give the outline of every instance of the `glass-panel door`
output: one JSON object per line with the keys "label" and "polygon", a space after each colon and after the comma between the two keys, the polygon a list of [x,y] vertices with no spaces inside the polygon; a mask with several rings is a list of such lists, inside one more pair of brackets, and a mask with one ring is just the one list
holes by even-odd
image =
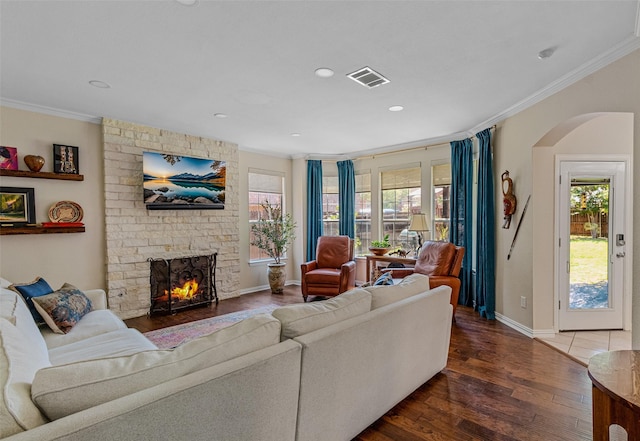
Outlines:
{"label": "glass-panel door", "polygon": [[563,162],[560,166],[560,225],[558,273],[559,277],[559,307],[558,324],[560,330],[618,329],[623,327],[623,278],[625,249],[624,230],[624,192],[625,166],[623,162]]}

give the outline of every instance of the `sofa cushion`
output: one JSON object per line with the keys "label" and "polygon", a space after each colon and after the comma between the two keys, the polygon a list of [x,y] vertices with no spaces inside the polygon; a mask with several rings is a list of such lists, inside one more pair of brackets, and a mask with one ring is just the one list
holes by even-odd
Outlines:
{"label": "sofa cushion", "polygon": [[41,369],[37,372],[32,385],[32,398],[48,418],[57,419],[97,405],[165,382],[278,343],[280,334],[280,323],[268,314],[259,314],[203,337],[190,341],[171,350],[156,350],[141,352],[130,356],[99,359],[68,364]]}
{"label": "sofa cushion", "polygon": [[0,288],[8,288],[13,284],[11,282],[1,277],[0,278]]}
{"label": "sofa cushion", "polygon": [[6,319],[15,325],[16,320],[15,313],[16,308],[18,300],[18,295],[14,292],[7,289],[3,287],[0,287],[0,317]]}
{"label": "sofa cushion", "polygon": [[276,309],[271,313],[282,323],[282,340],[293,338],[370,311],[371,307],[371,294],[364,289],[356,288],[339,295],[329,300],[287,306]]}
{"label": "sofa cushion", "polygon": [[[0,288],[0,301],[3,308],[0,315],[5,318],[11,323],[15,325],[26,341],[31,351],[43,354],[47,354],[47,347],[42,335],[31,314],[24,299],[16,292],[8,289]],[[7,310],[3,307],[7,305]]]}
{"label": "sofa cushion", "polygon": [[371,309],[373,310],[381,307],[429,290],[429,277],[425,275],[414,273],[401,280],[398,284],[391,286],[372,286],[364,288],[372,294],[372,302]]}
{"label": "sofa cushion", "polygon": [[37,370],[50,366],[46,350],[44,353],[33,349],[28,341],[18,328],[5,319],[0,318],[0,438],[39,426],[47,422],[46,420],[32,401],[29,387]]}
{"label": "sofa cushion", "polygon": [[49,350],[93,337],[102,334],[122,329],[126,329],[126,324],[110,310],[94,310],[85,315],[67,334],[60,334],[54,333],[49,327],[43,327],[40,331]]}
{"label": "sofa cushion", "polygon": [[33,304],[32,298],[52,293],[54,291],[47,282],[42,277],[37,277],[34,281],[26,283],[16,284],[11,285],[9,288],[19,293],[24,299],[33,317],[37,324],[44,324],[44,320],[36,310]]}
{"label": "sofa cushion", "polygon": [[54,366],[101,358],[126,356],[149,350],[158,350],[157,346],[147,339],[138,330],[126,328],[98,335],[56,348],[49,350],[49,356],[50,362]]}
{"label": "sofa cushion", "polygon": [[84,293],[71,284],[66,283],[58,290],[53,293],[37,297],[32,298],[35,307],[38,312],[44,319],[53,332],[61,334],[66,334],[79,322],[82,317],[91,311],[92,306],[91,302]]}

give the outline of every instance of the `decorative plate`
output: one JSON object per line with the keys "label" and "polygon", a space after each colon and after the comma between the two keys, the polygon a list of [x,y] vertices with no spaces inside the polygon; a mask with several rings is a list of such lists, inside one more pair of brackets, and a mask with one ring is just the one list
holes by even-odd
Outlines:
{"label": "decorative plate", "polygon": [[49,212],[49,217],[52,222],[78,222],[82,220],[83,216],[83,210],[80,205],[72,201],[60,201],[50,207]]}

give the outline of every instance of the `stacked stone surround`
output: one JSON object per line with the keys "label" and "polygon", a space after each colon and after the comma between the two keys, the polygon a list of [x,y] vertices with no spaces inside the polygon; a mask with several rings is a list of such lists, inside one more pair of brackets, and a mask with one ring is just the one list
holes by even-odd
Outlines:
{"label": "stacked stone surround", "polygon": [[[148,313],[150,304],[149,258],[171,258],[218,253],[216,274],[218,295],[220,299],[239,296],[239,155],[237,145],[106,118],[102,122],[104,148],[104,161],[107,273],[107,285],[110,308],[123,319],[141,316]],[[223,210],[146,210],[143,200],[143,186],[142,155],[143,151],[151,151],[226,161],[225,206]]]}

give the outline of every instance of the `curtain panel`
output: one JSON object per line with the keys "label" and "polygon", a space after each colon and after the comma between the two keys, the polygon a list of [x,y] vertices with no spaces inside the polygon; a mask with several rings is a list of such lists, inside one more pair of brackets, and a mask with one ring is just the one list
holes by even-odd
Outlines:
{"label": "curtain panel", "polygon": [[484,318],[495,320],[495,205],[493,159],[491,144],[491,129],[486,129],[476,134],[479,144],[478,180],[477,203],[476,240],[476,278],[474,286],[475,307]]}
{"label": "curtain panel", "polygon": [[473,224],[472,220],[473,212],[473,206],[472,202],[473,194],[473,145],[471,139],[467,139],[451,142],[451,173],[452,177],[450,203],[450,222],[449,239],[451,243],[465,248],[465,252],[460,275],[461,285],[458,303],[467,306],[473,306],[472,275],[472,232]]}
{"label": "curtain panel", "polygon": [[339,188],[339,234],[348,236],[353,239],[355,238],[355,174],[353,162],[351,160],[337,161]]}
{"label": "curtain panel", "polygon": [[307,229],[306,252],[306,262],[315,259],[316,246],[318,238],[323,234],[322,201],[322,162],[319,160],[307,160]]}

